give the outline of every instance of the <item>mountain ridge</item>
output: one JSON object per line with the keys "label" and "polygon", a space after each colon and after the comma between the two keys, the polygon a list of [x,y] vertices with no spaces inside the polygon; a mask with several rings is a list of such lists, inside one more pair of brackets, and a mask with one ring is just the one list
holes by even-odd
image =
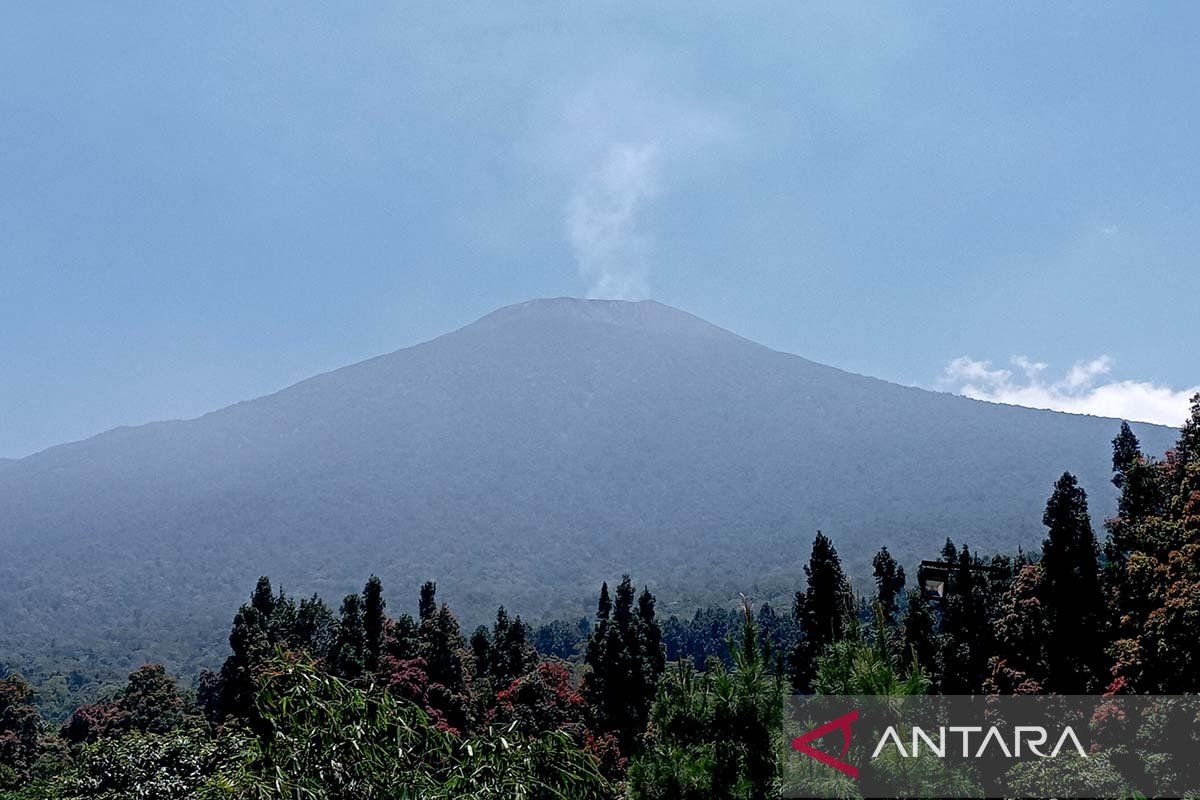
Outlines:
{"label": "mountain ridge", "polygon": [[[451,331],[420,342],[317,373],[276,390],[211,410],[194,417],[162,419],[116,426],[83,438],[54,444],[28,455],[19,457],[0,457],[0,465],[21,462],[58,448],[82,444],[110,434],[158,425],[193,422],[247,404],[270,398],[312,381],[353,369],[427,345],[472,327],[503,321],[505,317],[535,309],[552,309],[556,314],[561,308],[576,307],[593,308],[607,306],[614,308],[627,307],[644,307],[667,312],[696,324],[697,330],[707,329],[712,338],[726,337],[843,374],[874,381],[894,387],[953,397],[982,404],[1078,417],[1094,418],[1121,423],[1121,418],[1002,403],[897,382],[814,361],[798,354],[761,344],[678,308],[651,299],[634,301],[588,299],[562,296],[550,298],[537,298],[503,306]],[[615,316],[589,315],[592,320],[619,325],[629,320],[614,321]],[[1140,421],[1132,421],[1139,425],[1176,430],[1172,427]]]}

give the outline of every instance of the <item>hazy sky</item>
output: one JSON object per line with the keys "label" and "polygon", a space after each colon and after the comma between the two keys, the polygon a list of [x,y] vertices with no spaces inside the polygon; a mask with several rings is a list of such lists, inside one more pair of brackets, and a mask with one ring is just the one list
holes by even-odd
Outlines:
{"label": "hazy sky", "polygon": [[1200,65],[1196,45],[1200,6],[1194,3],[860,4],[840,0],[826,4],[627,4],[434,4],[7,3],[0,17],[0,456],[18,456],[122,424],[194,415],[460,326],[498,306],[538,296],[654,297],[777,348],[899,382],[1033,404],[1167,421],[1183,419],[1185,391],[1200,383],[1200,158]]}

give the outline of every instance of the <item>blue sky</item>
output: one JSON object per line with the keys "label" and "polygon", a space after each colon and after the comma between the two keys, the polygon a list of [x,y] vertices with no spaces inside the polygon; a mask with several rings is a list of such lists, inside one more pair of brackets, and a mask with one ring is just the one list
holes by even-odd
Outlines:
{"label": "blue sky", "polygon": [[860,4],[843,0],[826,4],[463,4],[450,11],[438,4],[6,4],[0,22],[0,456],[18,456],[122,424],[192,416],[457,327],[501,305],[543,295],[654,297],[774,347],[898,382],[1032,404],[1156,419],[1183,417],[1183,394],[1200,382],[1197,254],[1200,243],[1200,63],[1194,46],[1200,6],[1184,3]]}

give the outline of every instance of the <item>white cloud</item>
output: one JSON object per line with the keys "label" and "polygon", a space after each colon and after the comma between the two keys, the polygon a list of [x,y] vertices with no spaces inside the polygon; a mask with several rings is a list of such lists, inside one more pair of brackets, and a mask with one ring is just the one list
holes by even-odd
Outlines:
{"label": "white cloud", "polygon": [[1047,380],[1044,375],[1049,365],[1021,356],[1014,356],[1010,361],[1023,375],[1017,378],[1010,369],[993,367],[991,363],[964,356],[953,360],[945,368],[941,381],[942,385],[968,397],[1007,404],[1179,426],[1187,417],[1190,397],[1200,391],[1200,385],[1178,390],[1148,381],[1108,379],[1116,363],[1110,356],[1102,355],[1088,361],[1076,363],[1060,380]]}

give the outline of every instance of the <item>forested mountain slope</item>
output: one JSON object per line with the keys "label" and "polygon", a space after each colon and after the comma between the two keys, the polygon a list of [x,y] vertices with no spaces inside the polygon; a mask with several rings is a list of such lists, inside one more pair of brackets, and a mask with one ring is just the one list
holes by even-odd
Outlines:
{"label": "forested mountain slope", "polygon": [[[118,653],[130,666],[152,657],[178,672],[220,659],[227,619],[257,576],[267,573],[294,596],[317,592],[335,600],[373,571],[399,591],[432,577],[469,624],[492,612],[498,597],[530,619],[547,613],[587,614],[600,579],[629,570],[654,586],[664,613],[747,593],[766,599],[795,591],[816,528],[832,536],[852,575],[866,575],[870,556],[885,543],[904,565],[938,550],[947,535],[979,552],[1009,551],[1041,541],[1040,511],[1056,477],[1071,469],[1090,493],[1098,520],[1111,511],[1110,448],[1117,421],[984,403],[858,376],[764,347],[662,304],[562,299],[512,305],[441,338],[306,380],[282,391],[190,420],[123,428],[0,466],[0,657],[18,662],[52,654]],[[1177,435],[1173,429],[1139,424],[1135,429],[1148,453],[1161,453]]]}

